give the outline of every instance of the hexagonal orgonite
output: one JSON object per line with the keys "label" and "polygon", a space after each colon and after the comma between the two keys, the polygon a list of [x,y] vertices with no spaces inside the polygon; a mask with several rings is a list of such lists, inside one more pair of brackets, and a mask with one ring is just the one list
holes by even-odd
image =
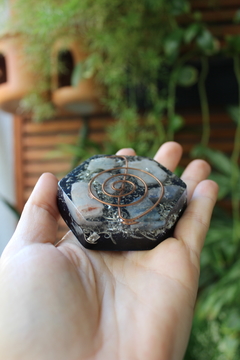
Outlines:
{"label": "hexagonal orgonite", "polygon": [[104,155],[96,155],[84,162],[58,182],[58,206],[61,214],[66,223],[83,246],[89,249],[100,250],[115,250],[119,251],[152,249],[165,239],[172,235],[175,225],[186,207],[187,201],[187,193],[186,184],[173,173],[152,159],[138,156]]}

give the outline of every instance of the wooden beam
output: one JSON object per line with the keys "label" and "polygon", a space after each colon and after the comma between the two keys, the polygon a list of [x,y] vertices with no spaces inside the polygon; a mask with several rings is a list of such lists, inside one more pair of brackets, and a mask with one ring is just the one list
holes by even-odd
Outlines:
{"label": "wooden beam", "polygon": [[23,118],[19,116],[14,116],[14,144],[15,150],[14,148],[15,162],[15,185],[16,193],[17,207],[19,211],[23,211],[22,210],[24,206],[24,197],[23,193],[24,189],[23,163],[23,157],[22,136],[22,130]]}

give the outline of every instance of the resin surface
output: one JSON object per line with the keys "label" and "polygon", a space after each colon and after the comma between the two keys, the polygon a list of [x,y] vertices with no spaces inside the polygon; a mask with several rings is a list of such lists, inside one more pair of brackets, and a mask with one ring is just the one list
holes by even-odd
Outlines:
{"label": "resin surface", "polygon": [[186,207],[187,197],[186,184],[170,171],[152,159],[137,156],[97,155],[85,161],[61,180],[58,185],[58,206],[61,214],[66,223],[85,248],[97,250],[115,250],[119,251],[152,249],[162,241],[171,235],[178,220]]}

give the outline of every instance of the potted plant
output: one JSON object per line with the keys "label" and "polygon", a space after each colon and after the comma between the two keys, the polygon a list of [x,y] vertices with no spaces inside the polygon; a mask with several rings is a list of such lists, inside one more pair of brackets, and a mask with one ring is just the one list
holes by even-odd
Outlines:
{"label": "potted plant", "polygon": [[55,106],[60,109],[84,116],[86,116],[100,111],[99,96],[97,85],[94,81],[93,77],[87,78],[81,78],[84,62],[87,57],[86,49],[81,47],[81,41],[70,39],[60,39],[54,46],[53,53],[52,68],[57,70],[52,75],[52,101]]}
{"label": "potted plant", "polygon": [[[79,38],[84,39],[84,44],[79,45],[87,47],[88,55],[82,65],[82,69],[78,72],[79,78],[77,83],[84,82],[95,74],[100,85],[106,89],[102,99],[112,113],[117,114],[118,118],[128,118],[133,130],[137,127],[138,107],[143,95],[145,99],[144,112],[144,122],[148,117],[152,128],[156,127],[166,108],[166,96],[163,100],[163,92],[158,90],[159,81],[165,82],[168,69],[174,59],[174,51],[178,52],[180,44],[176,15],[188,11],[189,5],[186,0],[175,1],[170,4],[164,1],[154,4],[139,4],[136,0],[129,5],[122,2],[120,12],[117,2],[108,7],[97,1],[94,5],[87,0],[77,3],[72,2],[57,4],[53,1],[43,1],[40,5],[32,1],[27,2],[16,0],[13,5],[14,21],[9,23],[9,32],[20,32],[26,41],[26,50],[29,61],[29,66],[36,71],[40,72],[43,80],[38,81],[38,89],[28,95],[22,103],[24,108],[38,110],[40,106],[42,92],[52,91],[52,83],[48,81],[54,71],[51,61],[51,54],[57,41],[68,34],[69,38]],[[171,126],[176,127],[180,126],[181,119],[171,115]],[[162,126],[158,127],[159,136],[164,139],[166,131]],[[149,139],[142,139],[143,148],[149,143]],[[31,6],[31,16],[28,10]]]}
{"label": "potted plant", "polygon": [[0,58],[1,56],[0,69],[1,74],[0,83],[0,105],[1,109],[11,113],[21,113],[20,102],[24,96],[26,96],[33,88],[36,81],[36,76],[26,65],[26,59],[24,54],[22,41],[20,36],[8,36],[6,35],[0,39]]}

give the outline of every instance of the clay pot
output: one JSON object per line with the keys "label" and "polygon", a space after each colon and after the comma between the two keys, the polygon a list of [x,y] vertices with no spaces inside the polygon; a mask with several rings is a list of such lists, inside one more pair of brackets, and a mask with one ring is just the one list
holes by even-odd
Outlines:
{"label": "clay pot", "polygon": [[99,89],[97,89],[94,78],[84,79],[80,80],[77,86],[71,86],[71,76],[75,66],[80,62],[82,62],[87,56],[86,52],[75,42],[65,42],[59,41],[54,48],[53,57],[53,64],[54,68],[57,68],[60,57],[62,57],[62,62],[65,63],[66,72],[62,74],[58,73],[53,76],[53,84],[52,101],[55,106],[60,109],[72,113],[82,115],[90,115],[101,111],[101,107],[99,101]]}
{"label": "clay pot", "polygon": [[28,68],[24,55],[23,45],[22,45],[20,37],[14,37],[6,36],[0,40],[0,108],[6,112],[15,113],[21,113],[21,109],[19,105],[20,100],[31,90],[34,84],[34,79]]}

